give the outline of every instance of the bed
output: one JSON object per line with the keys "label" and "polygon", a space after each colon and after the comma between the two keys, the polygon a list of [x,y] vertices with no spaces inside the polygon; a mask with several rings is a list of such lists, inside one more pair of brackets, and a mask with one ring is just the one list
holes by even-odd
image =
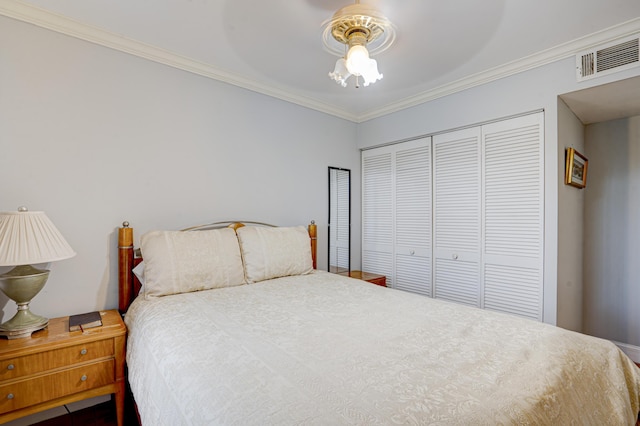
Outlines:
{"label": "bed", "polygon": [[278,228],[253,224],[226,223],[192,229],[188,232],[155,231],[141,235],[140,246],[144,261],[134,255],[132,228],[120,228],[119,249],[121,305],[128,331],[127,354],[128,378],[142,425],[355,425],[422,424],[439,425],[552,424],[635,425],[640,405],[640,373],[636,365],[611,342],[510,315],[477,309],[416,295],[315,269],[315,226]]}

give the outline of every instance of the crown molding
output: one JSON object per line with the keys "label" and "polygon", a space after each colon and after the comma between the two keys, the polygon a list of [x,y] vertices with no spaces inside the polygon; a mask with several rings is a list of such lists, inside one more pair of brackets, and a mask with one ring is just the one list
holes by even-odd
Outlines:
{"label": "crown molding", "polygon": [[373,110],[358,117],[358,122],[363,122],[405,109],[475,87],[520,73],[554,62],[574,56],[580,52],[611,41],[640,33],[640,18],[636,18],[620,24],[528,56],[487,70],[420,93],[416,95],[388,105],[384,108]]}
{"label": "crown molding", "polygon": [[60,14],[54,13],[19,0],[0,0],[0,15],[15,19],[79,39],[192,73],[236,86],[345,119],[350,121],[357,122],[358,117],[343,110],[307,97],[295,95],[288,91],[269,85],[265,85],[218,69],[208,64],[179,55],[170,51],[116,34],[94,26],[88,25]]}
{"label": "crown molding", "polygon": [[0,0],[0,15],[15,19],[99,45],[182,70],[286,101],[350,121],[360,123],[456,93],[563,59],[600,44],[640,32],[640,17],[626,22],[531,55],[473,75],[433,88],[378,109],[358,115],[313,99],[293,94],[289,91],[276,87],[259,83],[249,79],[242,78],[209,65],[145,43],[112,33],[103,29],[85,24],[62,15],[51,12],[19,0]]}

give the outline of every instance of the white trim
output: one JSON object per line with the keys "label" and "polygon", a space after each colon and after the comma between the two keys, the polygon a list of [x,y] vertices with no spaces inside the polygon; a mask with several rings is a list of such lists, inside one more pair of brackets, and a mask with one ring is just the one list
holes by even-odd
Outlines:
{"label": "white trim", "polygon": [[65,16],[48,11],[18,0],[0,0],[0,15],[15,19],[99,45],[172,67],[243,88],[259,93],[355,122],[359,121],[357,116],[335,107],[313,99],[293,94],[289,91],[281,89],[271,85],[267,85],[229,73],[205,63],[179,55],[170,51],[116,34],[94,26],[88,25]]}
{"label": "white trim", "polygon": [[0,15],[15,19],[80,39],[196,74],[240,87],[358,123],[388,114],[519,73],[559,60],[573,56],[578,52],[586,50],[597,45],[634,34],[640,30],[640,18],[636,18],[620,24],[537,53],[420,93],[416,95],[360,115],[353,114],[322,102],[306,97],[295,95],[284,89],[267,85],[231,74],[204,63],[107,31],[37,7],[19,0],[0,0]]}
{"label": "white trim", "polygon": [[359,122],[365,121],[456,93],[477,86],[487,83],[570,57],[574,57],[577,52],[589,49],[602,43],[629,36],[640,31],[640,18],[635,18],[629,21],[534,54],[443,85],[426,91],[374,111],[359,116]]}
{"label": "white trim", "polygon": [[636,363],[640,363],[640,347],[624,343],[614,341],[612,342],[621,349],[632,361]]}

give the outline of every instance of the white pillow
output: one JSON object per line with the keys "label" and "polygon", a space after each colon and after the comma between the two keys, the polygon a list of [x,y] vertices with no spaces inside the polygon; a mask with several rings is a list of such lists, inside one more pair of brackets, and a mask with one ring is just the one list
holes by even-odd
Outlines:
{"label": "white pillow", "polygon": [[142,286],[143,286],[145,281],[144,272],[144,260],[137,265],[137,266],[132,269],[133,274],[134,274]]}
{"label": "white pillow", "polygon": [[308,274],[313,270],[309,235],[304,226],[292,227],[266,227],[244,226],[236,230],[243,258],[245,275],[247,282],[252,283],[274,278],[285,276]]}
{"label": "white pillow", "polygon": [[241,285],[245,283],[241,256],[238,241],[234,230],[227,228],[214,230],[200,231],[152,231],[141,236],[141,250],[145,265],[144,270],[144,285],[143,290],[146,298],[209,289]]}
{"label": "white pillow", "polygon": [[137,266],[132,269],[133,274],[135,275],[141,285],[137,295],[144,295],[144,280],[145,282],[144,273],[144,260],[142,260]]}

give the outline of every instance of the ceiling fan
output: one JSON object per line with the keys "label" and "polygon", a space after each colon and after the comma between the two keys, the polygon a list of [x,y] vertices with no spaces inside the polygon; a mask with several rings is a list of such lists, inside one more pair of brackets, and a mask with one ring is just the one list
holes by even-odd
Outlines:
{"label": "ceiling fan", "polygon": [[378,10],[374,6],[360,4],[360,0],[356,0],[354,4],[342,8],[335,12],[332,18],[323,23],[323,42],[326,49],[331,53],[340,57],[337,61],[333,72],[328,73],[330,78],[343,87],[347,87],[347,79],[353,75],[356,81],[355,87],[360,88],[360,76],[365,87],[383,78],[382,74],[378,70],[377,61],[369,57],[388,49],[395,40],[395,29],[392,23]]}

